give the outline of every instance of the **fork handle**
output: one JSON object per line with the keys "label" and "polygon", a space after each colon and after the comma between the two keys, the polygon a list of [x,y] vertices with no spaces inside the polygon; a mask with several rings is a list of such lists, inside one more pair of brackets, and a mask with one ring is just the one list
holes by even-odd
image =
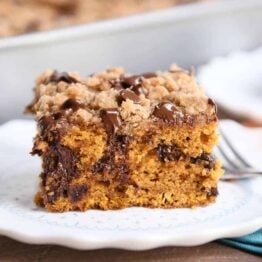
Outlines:
{"label": "fork handle", "polygon": [[225,171],[232,174],[232,173],[237,175],[238,174],[253,174],[262,175],[262,170],[256,170],[252,168],[239,169],[232,169],[225,167],[224,166]]}
{"label": "fork handle", "polygon": [[262,174],[257,174],[251,173],[253,174],[248,173],[238,174],[226,173],[219,179],[223,181],[241,180],[249,179],[257,177]]}

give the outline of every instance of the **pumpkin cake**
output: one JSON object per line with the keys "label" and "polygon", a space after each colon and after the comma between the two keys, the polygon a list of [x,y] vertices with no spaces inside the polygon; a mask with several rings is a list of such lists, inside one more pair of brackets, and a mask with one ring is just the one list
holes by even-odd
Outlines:
{"label": "pumpkin cake", "polygon": [[128,74],[121,68],[111,68],[84,78],[73,72],[66,73],[49,70],[43,73],[36,81],[34,100],[26,109],[35,115],[38,125],[38,133],[35,138],[32,153],[42,157],[42,171],[40,175],[40,188],[35,198],[36,203],[43,206],[50,211],[61,211],[96,209],[117,209],[134,206],[161,208],[196,207],[214,202],[218,194],[217,183],[222,172],[220,164],[211,153],[217,141],[217,120],[215,103],[205,95],[203,90],[197,83],[193,74],[174,65],[168,71],[135,75]]}

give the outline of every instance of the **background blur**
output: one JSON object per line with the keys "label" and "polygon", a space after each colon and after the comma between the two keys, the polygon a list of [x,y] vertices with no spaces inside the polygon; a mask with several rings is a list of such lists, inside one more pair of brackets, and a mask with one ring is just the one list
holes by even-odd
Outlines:
{"label": "background blur", "polygon": [[[106,1],[84,0],[0,0],[0,76],[1,80],[0,91],[1,100],[0,107],[0,123],[16,118],[24,117],[23,112],[25,105],[32,99],[32,90],[35,78],[43,71],[48,68],[64,71],[78,71],[83,75],[87,75],[110,66],[122,66],[131,72],[153,71],[160,69],[167,69],[174,62],[185,68],[192,66],[198,67],[210,62],[217,57],[224,56],[242,50],[251,51],[261,46],[262,42],[262,0],[207,0],[203,1],[163,0],[131,0],[127,1],[119,0]],[[232,117],[248,122],[247,116],[239,114],[233,110]],[[252,119],[251,124],[260,122],[261,119]],[[247,101],[250,105],[253,101]]]}

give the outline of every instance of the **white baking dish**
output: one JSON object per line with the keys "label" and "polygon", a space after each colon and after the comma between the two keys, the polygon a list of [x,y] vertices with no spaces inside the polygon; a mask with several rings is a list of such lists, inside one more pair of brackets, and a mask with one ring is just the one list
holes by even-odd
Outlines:
{"label": "white baking dish", "polygon": [[0,39],[0,123],[12,118],[22,117],[23,108],[31,100],[34,80],[45,68],[52,68],[60,70],[74,70],[86,75],[112,65],[124,66],[131,72],[149,71],[168,68],[171,63],[175,62],[185,67],[202,63],[215,56],[226,54],[233,50],[246,49],[251,49],[262,44],[262,0],[231,0],[187,5],[161,11],[74,27],[46,32]]}

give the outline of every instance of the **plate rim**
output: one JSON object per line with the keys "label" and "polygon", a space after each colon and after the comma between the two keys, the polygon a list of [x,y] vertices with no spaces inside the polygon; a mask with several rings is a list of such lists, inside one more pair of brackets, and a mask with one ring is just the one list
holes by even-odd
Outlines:
{"label": "plate rim", "polygon": [[0,222],[0,234],[2,235],[24,243],[33,244],[44,244],[57,245],[80,250],[92,250],[104,248],[114,248],[137,251],[147,250],[167,246],[174,246],[187,247],[201,245],[218,239],[239,237],[248,234],[250,234],[260,229],[262,225],[262,217],[260,218],[255,218],[252,222],[246,221],[236,225],[232,225],[222,228],[220,228],[218,232],[217,229],[202,231],[201,236],[197,233],[191,233],[191,239],[189,242],[187,237],[173,236],[166,234],[161,236],[159,232],[153,236],[148,232],[144,232],[144,234],[134,236],[134,231],[131,237],[130,236],[126,237],[122,236],[114,239],[110,238],[105,238],[101,241],[100,237],[96,239],[92,239],[91,233],[88,233],[84,239],[72,235],[68,235],[65,233],[61,234],[61,233],[52,234],[52,236],[44,236],[39,232],[32,234],[20,231],[19,232],[9,227],[7,230]]}
{"label": "plate rim", "polygon": [[[244,221],[236,224],[232,223],[226,226],[218,228],[213,227],[201,232],[189,232],[181,236],[174,233],[176,229],[175,227],[150,230],[142,232],[140,229],[131,231],[132,230],[126,230],[127,234],[123,231],[117,234],[113,235],[111,230],[105,229],[99,231],[85,230],[85,235],[80,235],[80,237],[73,233],[74,228],[66,230],[62,227],[55,230],[51,233],[45,232],[48,228],[52,229],[55,225],[50,226],[45,225],[42,230],[28,231],[27,227],[23,228],[14,226],[14,220],[7,219],[15,215],[0,207],[0,216],[2,212],[3,219],[0,220],[0,234],[25,243],[32,244],[52,244],[82,250],[91,250],[103,248],[116,248],[128,250],[146,250],[166,246],[192,246],[204,244],[214,240],[230,237],[237,237],[254,232],[262,227],[262,216],[251,218],[247,217]],[[9,124],[22,122],[27,123],[33,123],[33,120],[19,120],[8,121],[5,125],[0,125],[0,130],[8,126]],[[23,220],[18,220],[17,224],[23,224]],[[222,122],[231,122],[236,123],[233,121],[226,120]],[[162,234],[162,232],[170,232],[170,234]],[[93,232],[98,232],[95,237]],[[101,238],[105,232],[110,234],[106,234]],[[190,233],[190,239],[187,238]],[[137,232],[141,232],[141,234],[137,234]],[[255,183],[251,181],[250,183]],[[27,221],[26,223],[31,223]]]}

